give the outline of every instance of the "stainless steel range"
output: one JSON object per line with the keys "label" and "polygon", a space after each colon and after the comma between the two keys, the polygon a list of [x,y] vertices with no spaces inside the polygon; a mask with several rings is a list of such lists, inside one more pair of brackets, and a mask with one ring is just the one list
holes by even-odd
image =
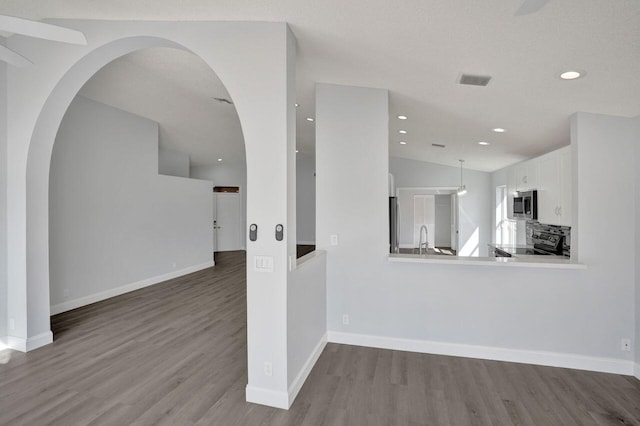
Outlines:
{"label": "stainless steel range", "polygon": [[521,255],[533,255],[556,256],[563,256],[563,245],[564,237],[565,236],[546,232],[542,232],[532,235],[533,247],[511,247],[507,246],[501,247],[494,247],[493,252],[494,256],[499,257],[511,257]]}

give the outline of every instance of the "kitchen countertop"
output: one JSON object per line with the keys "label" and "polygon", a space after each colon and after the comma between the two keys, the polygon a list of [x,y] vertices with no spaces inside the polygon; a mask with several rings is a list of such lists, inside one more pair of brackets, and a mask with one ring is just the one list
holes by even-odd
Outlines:
{"label": "kitchen countertop", "polygon": [[406,254],[399,254],[391,253],[388,257],[389,262],[408,263],[423,263],[438,264],[461,265],[489,266],[500,267],[523,267],[544,268],[567,269],[585,269],[586,265],[573,262],[568,257],[558,256],[520,255],[517,257],[477,257],[455,256],[428,255]]}

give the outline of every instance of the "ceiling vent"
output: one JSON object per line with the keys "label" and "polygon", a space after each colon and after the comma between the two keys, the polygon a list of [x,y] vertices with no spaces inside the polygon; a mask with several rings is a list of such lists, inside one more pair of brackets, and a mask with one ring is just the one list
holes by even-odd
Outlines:
{"label": "ceiling vent", "polygon": [[221,103],[227,103],[225,104],[233,105],[233,102],[228,99],[224,98],[213,97],[211,98]]}
{"label": "ceiling vent", "polygon": [[491,79],[491,76],[482,76],[466,74],[462,74],[460,78],[459,83],[464,85],[483,86],[487,86]]}
{"label": "ceiling vent", "polygon": [[445,145],[436,143],[432,143],[432,146],[440,148],[445,148]]}

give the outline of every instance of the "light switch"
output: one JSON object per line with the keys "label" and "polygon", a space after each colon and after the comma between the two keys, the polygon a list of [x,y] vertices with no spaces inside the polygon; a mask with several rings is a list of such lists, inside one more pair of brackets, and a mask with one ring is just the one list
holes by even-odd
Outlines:
{"label": "light switch", "polygon": [[273,268],[274,263],[273,261],[273,257],[269,256],[254,256],[254,269],[259,272],[273,272]]}
{"label": "light switch", "polygon": [[330,238],[330,242],[331,246],[338,246],[338,235],[331,235]]}

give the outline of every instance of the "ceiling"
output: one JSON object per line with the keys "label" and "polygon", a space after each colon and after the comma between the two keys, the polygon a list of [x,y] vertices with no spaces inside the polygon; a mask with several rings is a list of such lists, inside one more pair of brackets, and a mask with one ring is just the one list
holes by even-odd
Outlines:
{"label": "ceiling", "polygon": [[[544,153],[569,143],[569,117],[573,112],[582,111],[633,117],[640,114],[640,0],[551,0],[537,13],[515,16],[521,0],[405,0],[393,2],[386,0],[270,0],[192,0],[187,3],[173,0],[108,0],[88,2],[81,0],[0,0],[0,13],[32,19],[55,18],[155,20],[251,20],[288,22],[297,38],[298,146],[301,151],[314,151],[314,125],[304,119],[314,115],[314,86],[316,82],[386,88],[390,90],[390,155],[457,166],[459,159],[465,159],[465,168],[492,171],[526,158]],[[456,83],[461,73],[492,76],[488,87],[462,86]],[[586,71],[586,77],[571,81],[560,80],[559,73],[570,69]],[[494,127],[506,128],[503,134],[491,132]],[[400,114],[408,116],[404,122],[394,118]],[[478,141],[490,142],[489,146],[479,146]],[[445,148],[432,147],[432,143],[444,144]],[[409,132],[404,136],[397,133],[401,129]]]}
{"label": "ceiling", "polygon": [[245,162],[244,142],[240,122],[234,105],[219,101],[213,98],[232,100],[221,81],[206,63],[196,55],[183,50],[166,48],[151,48],[130,53],[108,64],[95,74],[81,89],[80,95],[159,122],[159,147],[176,150],[189,154],[192,166],[212,165],[217,163],[218,159],[231,164],[241,164]]}

